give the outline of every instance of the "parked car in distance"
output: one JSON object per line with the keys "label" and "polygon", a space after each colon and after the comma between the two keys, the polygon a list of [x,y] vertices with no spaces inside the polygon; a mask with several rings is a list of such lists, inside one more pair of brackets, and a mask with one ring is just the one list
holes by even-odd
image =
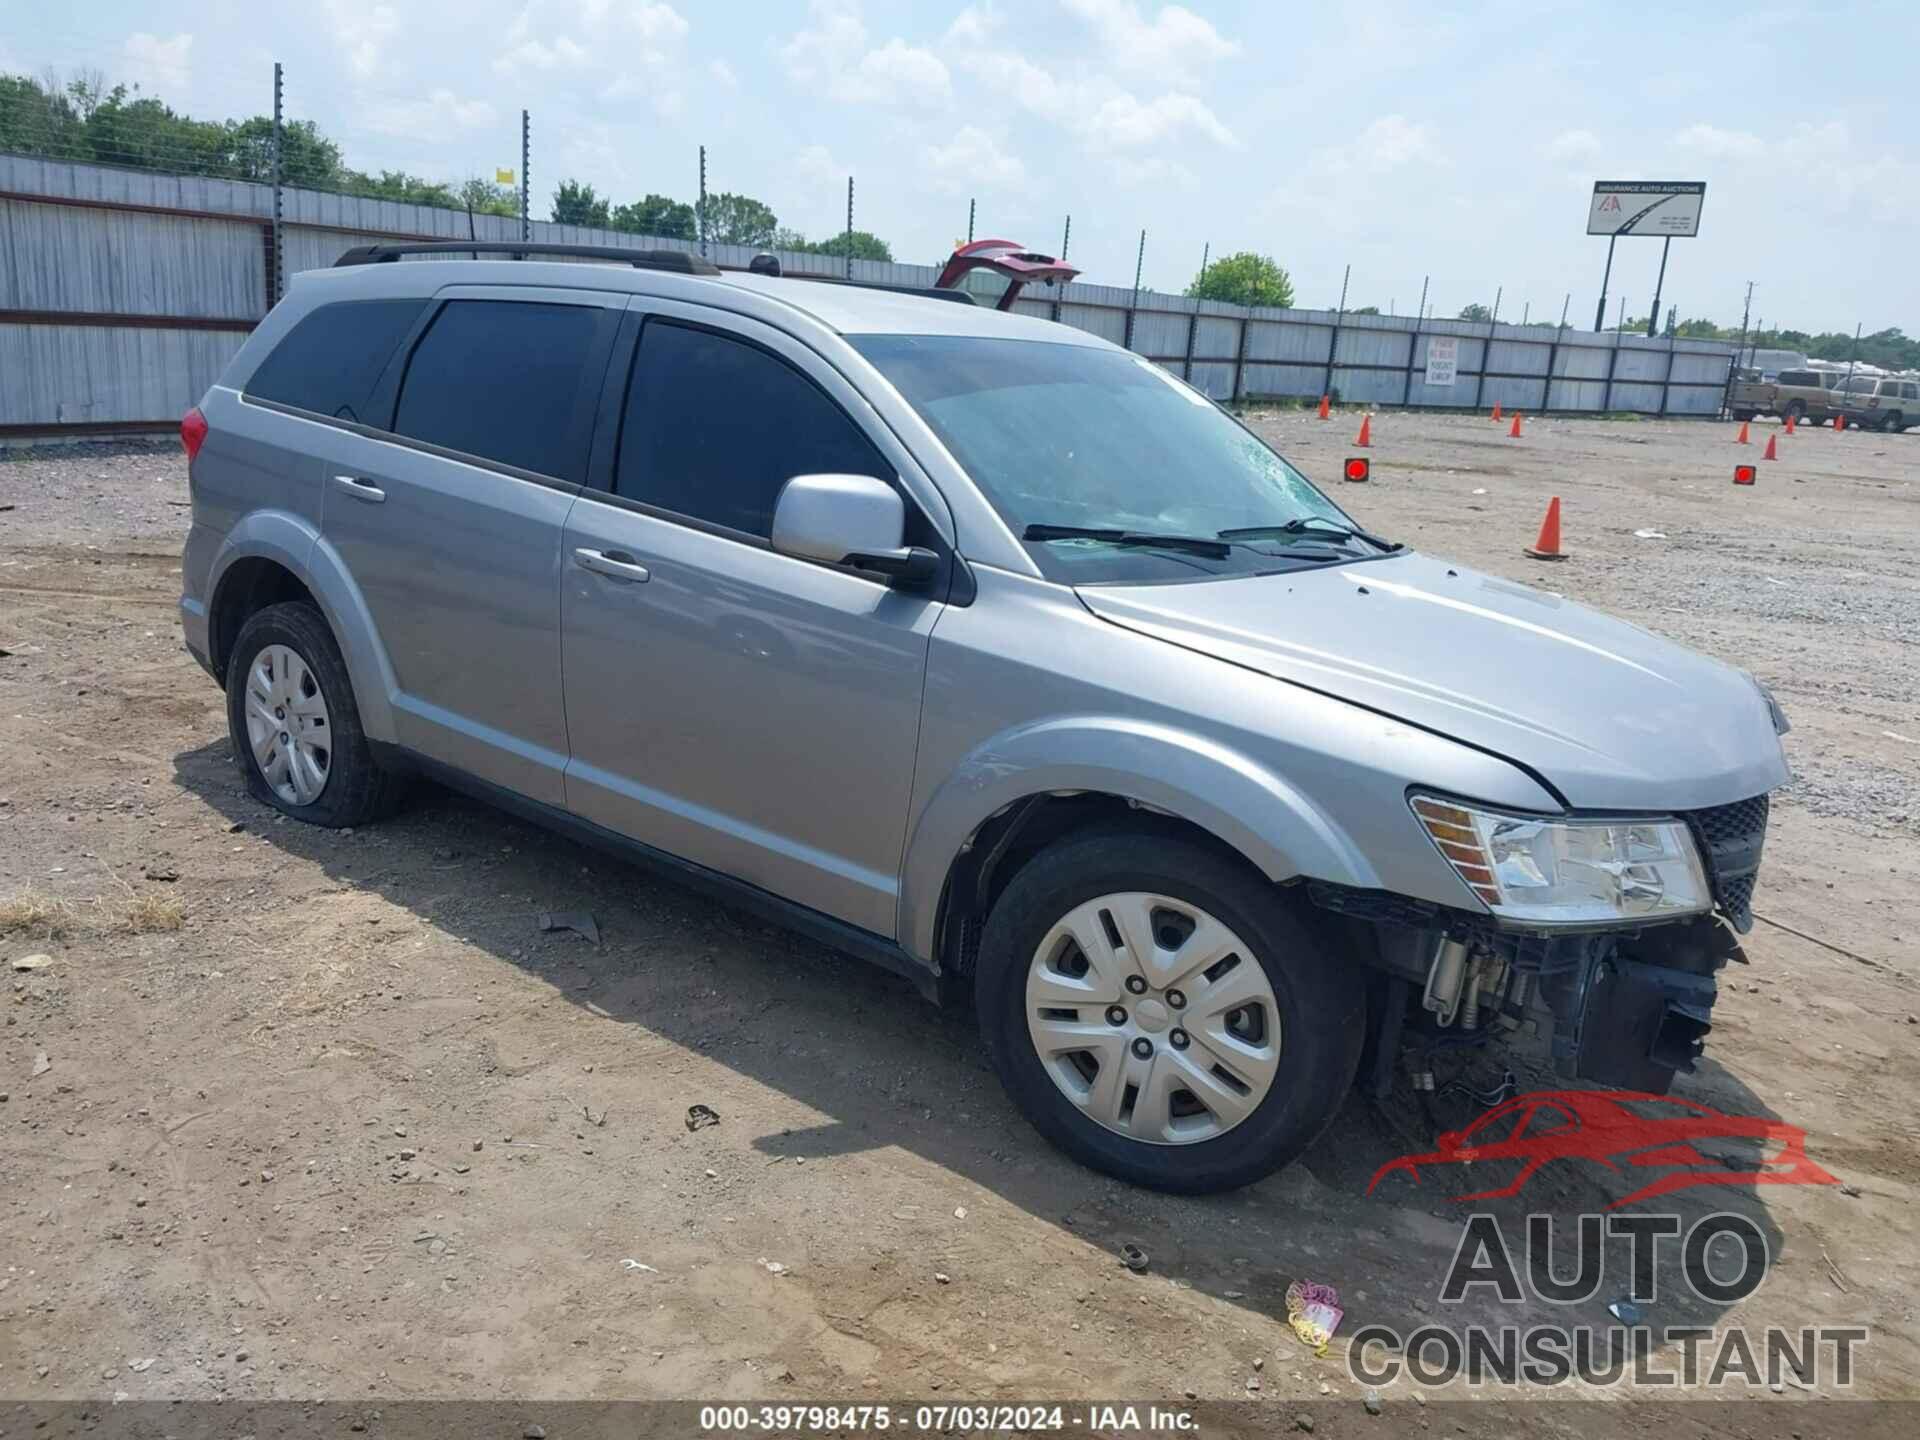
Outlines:
{"label": "parked car in distance", "polygon": [[1746,421],[1761,415],[1776,415],[1784,420],[1790,416],[1798,423],[1823,424],[1839,411],[1836,398],[1827,375],[1815,370],[1786,370],[1773,381],[1736,381],[1729,390],[1729,407],[1735,420]]}
{"label": "parked car in distance", "polygon": [[718,269],[680,252],[631,252],[629,266],[553,263],[535,246],[481,245],[524,258],[385,263],[423,247],[370,247],[294,282],[183,423],[193,495],[180,605],[187,647],[224,688],[236,760],[253,795],[288,816],[326,826],[364,825],[396,805],[405,776],[426,775],[629,857],[907,976],[929,997],[970,996],[1001,1081],[1039,1131],[1086,1164],[1139,1183],[1194,1193],[1248,1183],[1298,1155],[1331,1121],[1374,1038],[1369,1084],[1384,1091],[1402,1053],[1531,1046],[1561,1076],[1659,1093],[1702,1052],[1719,966],[1740,956],[1786,721],[1755,677],[1551,594],[1427,556],[1369,531],[1231,415],[1160,367],[1083,331],[934,296]]}
{"label": "parked car in distance", "polygon": [[1885,431],[1902,432],[1920,421],[1920,381],[1910,376],[1856,376],[1834,391],[1836,403],[1845,414],[1849,424]]}

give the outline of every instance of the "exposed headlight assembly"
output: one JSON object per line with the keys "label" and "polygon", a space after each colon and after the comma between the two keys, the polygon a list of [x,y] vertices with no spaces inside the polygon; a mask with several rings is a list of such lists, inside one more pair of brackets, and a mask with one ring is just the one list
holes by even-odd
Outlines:
{"label": "exposed headlight assembly", "polygon": [[1688,825],[1677,819],[1631,819],[1561,820],[1484,810],[1446,799],[1415,794],[1411,807],[1431,838],[1468,887],[1502,920],[1539,925],[1594,925],[1674,919],[1710,910],[1712,894]]}

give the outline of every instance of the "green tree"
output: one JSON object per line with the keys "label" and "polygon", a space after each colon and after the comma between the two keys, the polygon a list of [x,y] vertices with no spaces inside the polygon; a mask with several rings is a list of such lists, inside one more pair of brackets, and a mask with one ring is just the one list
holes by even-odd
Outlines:
{"label": "green tree", "polygon": [[692,240],[697,238],[696,216],[693,206],[651,192],[641,200],[614,208],[611,213],[611,228],[624,232],[669,239]]}
{"label": "green tree", "polygon": [[24,75],[0,75],[0,150],[52,158],[86,159],[84,121],[70,98],[55,87],[47,87]]}
{"label": "green tree", "polygon": [[477,214],[487,214],[517,218],[519,212],[519,199],[517,189],[499,185],[480,177],[472,177],[463,183],[457,193],[461,206]]}
{"label": "green tree", "polygon": [[770,245],[779,227],[775,213],[764,202],[728,191],[708,196],[706,219],[707,238],[717,243],[756,246]]}
{"label": "green tree", "polygon": [[593,186],[571,179],[562,181],[554,196],[551,219],[554,223],[602,228],[609,227],[609,201],[597,196]]}
{"label": "green tree", "polygon": [[1476,323],[1492,323],[1492,314],[1489,308],[1476,302],[1462,308],[1459,312],[1457,318],[1461,320]]}
{"label": "green tree", "polygon": [[856,229],[849,234],[845,232],[816,241],[810,241],[795,231],[776,232],[773,247],[805,253],[845,257],[851,240],[852,259],[890,261],[894,258],[888,243],[869,232]]}
{"label": "green tree", "polygon": [[1269,256],[1251,252],[1238,252],[1211,262],[1185,292],[1188,297],[1252,306],[1291,308],[1294,303],[1294,292],[1288,272]]}

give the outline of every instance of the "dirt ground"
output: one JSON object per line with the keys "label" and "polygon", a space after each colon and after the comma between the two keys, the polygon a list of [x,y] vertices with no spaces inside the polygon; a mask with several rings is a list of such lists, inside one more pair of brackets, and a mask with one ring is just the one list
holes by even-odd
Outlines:
{"label": "dirt ground", "polygon": [[[395,821],[338,834],[286,822],[247,799],[229,755],[220,693],[181,650],[175,609],[187,474],[178,450],[122,446],[0,458],[0,747],[0,900],[54,911],[0,936],[0,1395],[21,1399],[813,1398],[1234,1400],[1271,1410],[1274,1434],[1307,1402],[1325,1434],[1500,1428],[1484,1407],[1415,1408],[1405,1380],[1382,1389],[1395,1423],[1369,1417],[1343,1360],[1345,1338],[1369,1322],[1409,1330],[1433,1317],[1464,1214],[1444,1183],[1365,1190],[1374,1167],[1477,1113],[1463,1096],[1360,1098],[1304,1162],[1250,1191],[1206,1200],[1172,1199],[1104,1180],[1053,1154],[1003,1099],[965,1015],[935,1012],[902,983],[473,803],[423,788]],[[1728,1112],[1791,1121],[1844,1186],[1693,1190],[1676,1198],[1689,1215],[1731,1209],[1761,1224],[1774,1269],[1752,1297],[1716,1311],[1666,1287],[1648,1322],[1869,1326],[1853,1395],[1920,1399],[1916,940],[1920,933],[1920,438],[1802,430],[1767,464],[1722,424],[1529,419],[1523,439],[1473,417],[1376,415],[1369,486],[1336,482],[1358,416],[1280,412],[1256,422],[1371,529],[1600,607],[1755,671],[1790,714],[1794,784],[1777,798],[1745,969],[1725,975],[1707,1062],[1678,1091]],[[1302,1277],[1338,1286],[1348,1315],[1331,1352],[1318,1359],[1289,1332],[1283,1292]],[[1570,1220],[1623,1193],[1604,1177],[1568,1173],[1528,1198]],[[1557,493],[1572,559],[1552,567],[1522,556]],[[600,941],[536,928],[541,911],[591,911]],[[1798,1416],[1833,1385],[1743,1391]],[[1729,484],[1736,459],[1761,463],[1756,488]],[[1150,1252],[1144,1275],[1116,1261],[1126,1241]],[[1692,1405],[1693,1430],[1725,1428],[1723,1411]],[[1492,1318],[1492,1302],[1471,1301],[1449,1319]],[[1582,1322],[1627,1286],[1611,1275]],[[720,1123],[688,1130],[695,1103]]]}

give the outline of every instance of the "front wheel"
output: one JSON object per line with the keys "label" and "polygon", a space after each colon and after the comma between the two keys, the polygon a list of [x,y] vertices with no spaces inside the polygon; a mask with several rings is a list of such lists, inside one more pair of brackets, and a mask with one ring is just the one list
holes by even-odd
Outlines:
{"label": "front wheel", "polygon": [[1002,1082],[1029,1120],[1056,1146],[1096,1170],[1160,1190],[1201,1194],[1246,1185],[1292,1161],[1324,1131],[1352,1081],[1364,1039],[1365,993],[1354,965],[1288,907],[1272,884],[1247,865],[1189,841],[1137,834],[1097,833],[1059,843],[1022,867],[997,902],[983,932],[975,989],[983,1035]]}

